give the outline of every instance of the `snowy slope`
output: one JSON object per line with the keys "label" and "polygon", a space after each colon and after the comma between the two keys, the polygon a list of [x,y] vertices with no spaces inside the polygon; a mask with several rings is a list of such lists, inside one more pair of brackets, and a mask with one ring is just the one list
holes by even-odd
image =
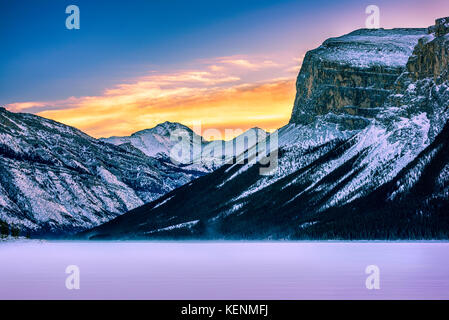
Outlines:
{"label": "snowy slope", "polygon": [[101,139],[102,141],[116,145],[130,144],[144,153],[149,156],[170,161],[186,169],[195,170],[206,172],[211,172],[230,160],[235,156],[257,143],[259,141],[265,139],[267,134],[264,130],[257,128],[253,128],[248,130],[232,140],[225,141],[221,140],[207,141],[187,127],[179,123],[165,122],[153,128],[139,131],[128,137],[113,137]]}
{"label": "snowy slope", "polygon": [[179,134],[183,134],[188,137],[187,141],[190,143],[198,143],[200,146],[202,142],[202,138],[193,132],[190,128],[178,123],[165,122],[153,128],[136,132],[130,136],[102,138],[100,140],[111,144],[118,145],[129,143],[149,156],[153,157],[158,156],[169,156],[169,150],[178,142],[175,139],[171,140],[171,134],[178,130],[179,130]]}
{"label": "snowy slope", "polygon": [[[449,82],[449,36],[432,33],[431,27],[427,36],[422,29],[366,30],[357,31],[341,38],[333,39],[311,53],[298,78],[298,93],[291,123],[270,136],[270,140],[278,138],[278,146],[270,151],[278,151],[278,166],[273,175],[260,175],[261,163],[226,164],[212,173],[171,192],[163,197],[83,234],[87,238],[167,238],[178,237],[243,239],[327,238],[449,238],[448,198],[449,160],[447,153]],[[381,97],[371,91],[372,84],[385,93]],[[361,102],[349,111],[344,108],[346,103]],[[255,147],[244,153],[251,159],[255,154]],[[353,50],[353,57],[335,54]],[[333,65],[332,76],[327,75],[329,64]],[[355,80],[364,85],[354,90]]]}
{"label": "snowy slope", "polygon": [[0,220],[12,225],[35,233],[73,231],[85,229],[105,222],[121,214],[145,203],[156,199],[171,190],[199,176],[201,172],[184,170],[162,160],[148,157],[135,148],[122,148],[101,142],[71,127],[33,115],[13,113],[0,108]]}

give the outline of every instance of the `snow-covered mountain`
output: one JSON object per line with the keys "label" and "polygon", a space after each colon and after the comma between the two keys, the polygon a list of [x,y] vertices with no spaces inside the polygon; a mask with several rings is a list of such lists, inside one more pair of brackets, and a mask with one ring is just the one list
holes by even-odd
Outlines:
{"label": "snow-covered mountain", "polygon": [[97,140],[76,129],[57,122],[29,114],[12,113],[0,107],[0,221],[21,229],[23,233],[56,233],[77,231],[92,227],[108,221],[116,216],[155,199],[203,174],[197,171],[182,169],[165,160],[148,157],[133,146],[117,147]]}
{"label": "snow-covered mountain", "polygon": [[130,144],[140,150],[147,155],[153,157],[159,156],[166,157],[170,155],[170,149],[179,141],[170,139],[172,134],[179,130],[179,134],[183,133],[188,138],[181,142],[189,142],[190,144],[197,143],[200,145],[203,143],[203,139],[189,128],[179,123],[165,122],[158,125],[153,128],[147,129],[134,133],[130,136],[125,136],[119,137],[115,136],[107,138],[102,138],[99,140],[116,145]]}
{"label": "snow-covered mountain", "polygon": [[173,191],[153,202],[133,210],[107,223],[82,234],[86,238],[168,238],[293,239],[307,238],[346,239],[449,238],[449,106],[449,18],[436,20],[436,25],[427,29],[359,30],[344,36],[327,40],[322,46],[307,53],[297,81],[297,94],[290,123],[267,138],[269,142],[266,152],[277,153],[277,167],[273,175],[260,175],[262,164],[256,161],[256,149],[261,143],[245,152],[249,162],[226,164],[213,172]]}
{"label": "snow-covered mountain", "polygon": [[206,172],[211,172],[230,160],[237,155],[258,142],[265,139],[267,135],[265,131],[259,128],[254,128],[250,129],[233,139],[226,141],[221,140],[207,141],[202,137],[194,132],[188,127],[178,123],[169,122],[165,122],[152,128],[136,132],[130,136],[120,137],[101,138],[102,141],[116,145],[126,146],[128,144],[138,149],[149,156],[173,162],[183,168],[192,170],[196,170]]}

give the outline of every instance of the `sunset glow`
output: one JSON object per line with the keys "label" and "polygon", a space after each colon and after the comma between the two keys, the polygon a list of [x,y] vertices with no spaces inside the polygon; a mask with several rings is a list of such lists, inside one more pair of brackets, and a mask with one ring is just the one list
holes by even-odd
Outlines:
{"label": "sunset glow", "polygon": [[[65,100],[41,102],[14,103],[7,106],[12,111],[23,112],[33,108],[38,115],[73,126],[95,137],[106,137],[114,135],[127,135],[140,130],[152,127],[164,121],[179,122],[191,127],[200,121],[202,129],[214,128],[224,132],[224,129],[240,129],[245,130],[256,126],[271,132],[287,123],[290,115],[295,93],[295,74],[298,61],[290,59],[288,64],[281,64],[265,59],[259,61],[238,56],[218,58],[200,62],[202,69],[180,71],[166,74],[151,72],[146,76],[107,89],[99,96],[72,97]],[[272,68],[270,74],[285,75],[284,77],[250,82],[246,81],[251,75],[263,77],[263,73]]]}
{"label": "sunset glow", "polygon": [[[124,6],[111,2],[104,5],[90,1],[79,1],[82,14],[81,30],[65,30],[63,23],[65,14],[56,10],[54,6],[40,5],[39,11],[48,15],[40,20],[39,29],[34,30],[30,24],[34,17],[29,17],[20,5],[10,4],[7,9],[11,12],[2,22],[10,28],[3,46],[16,49],[1,51],[0,104],[11,111],[32,113],[71,125],[95,137],[127,135],[165,121],[179,122],[190,127],[199,122],[204,129],[213,128],[220,130],[238,128],[244,130],[255,126],[271,131],[288,123],[295,96],[295,83],[305,52],[317,47],[327,38],[341,35],[365,26],[367,4],[352,0],[344,0],[338,3],[324,0],[314,2],[285,0],[279,1],[258,1],[256,11],[253,3],[233,2],[177,2],[175,11],[168,2],[137,1],[134,6]],[[406,27],[425,27],[431,25],[436,17],[435,12],[449,10],[449,2],[444,0],[427,1],[415,0],[377,1],[380,9],[380,23],[383,28]]]}

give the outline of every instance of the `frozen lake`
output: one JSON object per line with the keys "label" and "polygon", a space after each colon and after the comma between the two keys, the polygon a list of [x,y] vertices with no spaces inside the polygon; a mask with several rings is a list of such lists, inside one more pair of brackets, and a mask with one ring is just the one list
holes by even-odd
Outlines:
{"label": "frozen lake", "polygon": [[[449,299],[449,243],[439,242],[418,242],[414,243],[396,242],[237,242],[97,242],[17,241],[13,242],[0,242],[0,299]],[[66,268],[70,265],[77,265],[80,271],[80,290],[70,290],[66,289]],[[368,275],[364,271],[368,265],[378,265],[380,289],[368,290],[365,284]]]}

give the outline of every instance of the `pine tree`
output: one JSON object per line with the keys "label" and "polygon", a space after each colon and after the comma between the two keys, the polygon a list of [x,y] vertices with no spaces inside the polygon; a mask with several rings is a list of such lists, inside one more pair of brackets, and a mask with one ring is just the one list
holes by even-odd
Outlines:
{"label": "pine tree", "polygon": [[0,222],[0,236],[3,237],[7,237],[9,234],[9,227],[5,222],[1,221]]}
{"label": "pine tree", "polygon": [[11,236],[17,238],[20,236],[20,228],[18,227],[12,227],[11,230]]}

